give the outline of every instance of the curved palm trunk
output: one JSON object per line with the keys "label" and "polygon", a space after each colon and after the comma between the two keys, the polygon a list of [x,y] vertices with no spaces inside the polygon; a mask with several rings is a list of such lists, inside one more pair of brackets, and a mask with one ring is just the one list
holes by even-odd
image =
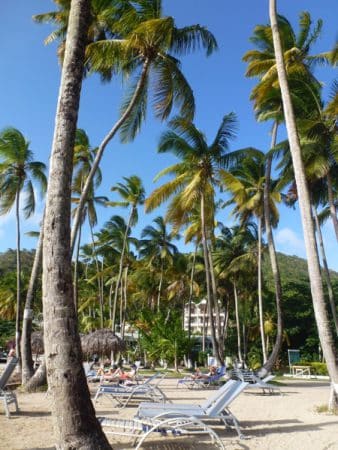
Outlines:
{"label": "curved palm trunk", "polygon": [[140,78],[138,82],[133,96],[127,108],[119,120],[114,125],[107,135],[105,137],[99,146],[90,171],[87,177],[83,188],[74,220],[71,236],[71,250],[73,250],[75,240],[81,217],[81,213],[84,207],[92,181],[101,161],[105,148],[126,120],[130,115],[141,93],[146,81],[151,62],[147,57],[144,62]]}
{"label": "curved palm trunk", "polygon": [[329,300],[331,311],[336,333],[338,336],[338,321],[337,317],[336,306],[334,296],[331,280],[330,274],[327,262],[325,250],[321,228],[318,217],[315,207],[313,207],[313,214],[316,226],[318,237],[319,245],[321,252],[322,260],[326,281],[328,292]]}
{"label": "curved palm trunk", "polygon": [[[269,198],[271,179],[271,174],[272,158],[271,156],[267,158],[265,175],[264,198],[264,207],[265,225],[268,244],[269,254],[275,289],[276,308],[277,316],[277,331],[275,343],[269,358],[259,372],[259,376],[263,377],[272,370],[282,346],[283,334],[282,307],[282,290],[279,267],[275,247],[271,224],[270,217],[270,207]],[[278,122],[275,120],[272,130],[271,148],[275,147],[278,127]]]}
{"label": "curved palm trunk", "polygon": [[338,405],[338,360],[328,315],[326,308],[316,243],[314,226],[311,213],[311,207],[304,166],[301,155],[301,150],[291,98],[287,79],[278,27],[276,9],[276,0],[269,0],[269,9],[273,40],[275,52],[279,82],[281,90],[284,110],[284,114],[292,158],[298,194],[308,265],[309,276],[315,317],[317,324],[319,337],[331,380],[331,393],[329,401],[329,409],[331,410]]}
{"label": "curved palm trunk", "polygon": [[206,281],[207,293],[208,311],[208,315],[210,324],[211,336],[211,340],[212,342],[214,355],[220,363],[221,359],[219,353],[219,349],[218,342],[216,337],[214,320],[213,315],[214,307],[213,302],[213,298],[211,290],[210,272],[208,252],[207,237],[205,222],[205,203],[204,196],[202,193],[201,198],[201,217],[202,239],[203,251],[204,257],[205,269]]}
{"label": "curved palm trunk", "polygon": [[263,360],[263,364],[265,364],[267,360],[266,349],[265,345],[264,324],[263,310],[262,287],[262,271],[261,267],[262,263],[262,221],[260,217],[258,217],[258,271],[257,275],[258,277],[258,302],[259,314],[260,330],[262,350]]}
{"label": "curved palm trunk", "polygon": [[119,288],[121,281],[123,269],[124,257],[125,253],[128,234],[130,229],[133,216],[134,212],[134,208],[132,208],[129,216],[127,225],[124,236],[119,265],[118,277],[117,278],[114,294],[113,308],[112,321],[112,331],[115,331],[116,311],[118,294]]}
{"label": "curved palm trunk", "polygon": [[96,417],[82,365],[82,354],[73,297],[70,240],[71,202],[71,190],[73,153],[84,65],[85,46],[90,15],[90,0],[72,0],[71,4],[65,51],[57,109],[52,149],[44,225],[43,260],[43,293],[45,357],[49,390],[52,396],[51,404],[57,448],[64,450],[78,449],[87,450],[95,449],[106,450],[111,448],[107,439]]}
{"label": "curved palm trunk", "polygon": [[240,364],[243,361],[241,349],[241,334],[239,316],[238,299],[236,283],[234,282],[233,281],[233,286],[235,305],[235,313],[236,321],[237,337],[238,357]]}
{"label": "curved palm trunk", "polygon": [[17,262],[17,278],[16,313],[16,336],[15,334],[16,342],[16,353],[19,360],[19,364],[21,368],[21,350],[20,346],[21,340],[20,326],[21,318],[21,261],[20,242],[21,238],[20,231],[20,212],[19,214],[20,206],[20,192],[18,189],[16,196],[16,216],[17,246],[16,256]]}
{"label": "curved palm trunk", "polygon": [[333,193],[332,181],[330,173],[328,173],[326,177],[327,179],[328,196],[330,211],[330,213],[334,228],[337,241],[338,241],[338,226],[337,211]]}
{"label": "curved palm trunk", "polygon": [[38,243],[35,254],[28,288],[26,298],[23,318],[21,350],[22,356],[22,384],[25,385],[34,374],[33,362],[31,346],[31,337],[33,313],[33,305],[38,277],[41,269],[43,236],[43,224],[42,222]]}

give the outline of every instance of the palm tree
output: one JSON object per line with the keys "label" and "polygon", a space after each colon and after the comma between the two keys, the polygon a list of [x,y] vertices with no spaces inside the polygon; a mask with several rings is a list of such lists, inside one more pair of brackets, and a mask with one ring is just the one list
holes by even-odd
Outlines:
{"label": "palm tree", "polygon": [[[160,279],[158,287],[157,304],[157,311],[160,312],[160,304],[165,262],[173,262],[173,256],[179,252],[177,248],[174,244],[170,243],[174,236],[173,234],[168,232],[166,223],[163,218],[160,216],[153,220],[157,227],[149,225],[142,230],[141,237],[139,244],[139,252],[140,256],[149,260],[151,265],[155,265],[155,262],[160,263]],[[179,236],[175,235],[175,239],[179,238]]]}
{"label": "palm tree", "polygon": [[[98,169],[91,184],[82,214],[82,219],[77,241],[77,246],[75,259],[74,276],[74,299],[75,309],[77,310],[78,299],[77,292],[78,272],[77,274],[79,252],[81,239],[81,227],[87,216],[88,218],[92,241],[92,248],[94,259],[96,264],[97,274],[99,269],[94,240],[93,229],[97,224],[97,220],[96,205],[107,206],[108,198],[104,196],[95,196],[94,190],[101,184],[102,178],[100,169]],[[82,190],[89,172],[90,172],[91,166],[96,150],[91,147],[88,136],[83,129],[77,129],[74,150],[74,167],[72,183],[72,189],[75,196],[71,200],[78,205],[81,196]],[[97,279],[99,292],[101,309],[103,304],[103,287],[99,276]],[[73,217],[76,215],[77,207],[71,212]]]}
{"label": "palm tree", "polygon": [[[184,115],[191,119],[194,113],[194,99],[192,91],[180,69],[178,60],[174,55],[183,55],[200,47],[205,48],[208,56],[218,47],[215,38],[206,28],[199,25],[177,28],[172,17],[163,17],[161,0],[147,0],[125,1],[121,3],[93,0],[92,5],[92,17],[87,38],[88,45],[87,50],[86,68],[93,72],[99,72],[105,79],[109,79],[112,73],[121,72],[128,77],[133,76],[127,96],[122,106],[121,116],[100,144],[90,173],[84,186],[77,215],[74,219],[72,235],[72,248],[73,248],[85,201],[93,177],[98,167],[107,145],[120,129],[123,140],[132,139],[138,131],[145,115],[147,97],[151,79],[157,80],[153,85],[154,109],[156,116],[163,120],[167,118],[174,106]],[[69,5],[69,0],[64,1],[58,0],[59,11],[34,17],[39,22],[45,21],[55,23],[58,28],[47,40],[61,39],[61,50],[67,28]]]}
{"label": "palm tree", "polygon": [[[219,361],[223,362],[224,358],[221,337],[220,317],[218,313],[218,302],[210,248],[214,227],[214,205],[215,187],[218,183],[219,170],[227,165],[228,159],[227,151],[229,146],[229,140],[234,137],[235,123],[235,114],[231,113],[224,117],[212,143],[208,145],[202,132],[192,123],[179,116],[170,122],[171,130],[162,135],[159,145],[159,152],[165,152],[170,151],[182,161],[158,173],[157,178],[170,173],[176,177],[155,190],[146,201],[146,209],[150,211],[169,198],[173,196],[168,208],[167,219],[177,218],[179,211],[183,217],[186,211],[192,211],[198,207],[200,214],[201,231],[206,280],[209,319],[211,328],[214,353]],[[213,311],[216,311],[216,323],[217,337],[215,330]]]}
{"label": "palm tree", "polygon": [[[303,11],[300,16],[298,36],[294,31],[291,25],[285,17],[278,15],[278,22],[292,99],[298,117],[305,117],[315,109],[320,101],[320,92],[321,86],[312,73],[313,62],[320,60],[328,61],[329,57],[325,55],[312,56],[309,51],[320,35],[322,24],[320,19],[312,28],[312,21],[309,13]],[[282,107],[282,100],[278,81],[272,35],[270,25],[259,25],[255,29],[251,40],[257,48],[246,53],[243,59],[248,62],[248,66],[246,75],[250,77],[255,76],[259,77],[259,82],[252,91],[251,99],[254,100],[254,106],[258,120],[263,121],[272,119],[274,122],[272,127],[271,150],[276,143],[278,124],[283,120]],[[278,265],[271,226],[269,222],[269,207],[268,198],[270,186],[272,156],[270,152],[267,157],[264,198],[265,198],[265,224],[271,264],[275,285],[277,311],[281,312],[281,304],[282,292]],[[282,319],[280,313],[277,320],[278,325],[276,343],[265,369],[270,371],[282,343]],[[261,375],[265,374],[264,370]]]}
{"label": "palm tree", "polygon": [[220,223],[221,234],[217,236],[214,254],[214,259],[217,273],[222,278],[229,278],[232,282],[235,305],[235,314],[237,333],[238,358],[241,363],[243,360],[241,346],[241,335],[239,315],[238,288],[240,279],[247,279],[248,272],[256,271],[257,258],[254,249],[257,245],[257,228],[254,223],[249,222],[241,226],[235,226],[231,228],[225,227]]}
{"label": "palm tree", "polygon": [[[106,273],[110,273],[118,268],[116,277],[111,278],[108,282],[112,286],[113,281],[115,281],[114,299],[111,308],[111,315],[112,329],[114,332],[115,328],[118,292],[120,292],[123,269],[126,263],[129,264],[130,245],[133,244],[134,246],[138,244],[138,242],[135,238],[131,237],[131,225],[135,216],[135,212],[131,214],[131,219],[128,224],[121,216],[113,215],[109,221],[105,223],[104,228],[100,232],[96,234],[97,239],[96,243],[98,251],[101,255],[107,259],[107,267],[105,270]],[[120,307],[120,316],[122,310]],[[117,282],[119,286],[117,288]]]}
{"label": "palm tree", "polygon": [[17,288],[16,327],[16,343],[17,355],[21,358],[20,346],[21,320],[21,269],[20,246],[21,235],[20,234],[20,225],[21,193],[27,194],[24,200],[23,212],[26,219],[30,217],[35,211],[36,200],[33,185],[33,181],[38,182],[42,193],[46,192],[47,180],[44,172],[46,167],[42,162],[33,161],[33,151],[29,148],[30,144],[25,138],[20,131],[14,128],[6,128],[0,134],[0,157],[2,161],[0,163],[0,215],[9,213],[13,206],[15,207],[17,240]]}
{"label": "palm tree", "polygon": [[[129,216],[124,235],[120,257],[119,268],[115,288],[113,306],[116,311],[117,298],[122,276],[125,252],[126,251],[127,239],[130,233],[131,227],[137,223],[138,219],[138,215],[137,206],[144,204],[145,196],[145,191],[140,178],[135,175],[128,177],[123,177],[125,184],[122,183],[118,183],[110,189],[113,191],[118,192],[122,199],[121,201],[112,201],[108,203],[111,206],[118,206],[128,208],[130,208]],[[115,330],[115,317],[113,314],[112,329]]]}
{"label": "palm tree", "polygon": [[62,448],[78,447],[94,448],[107,450],[111,448],[96,418],[82,366],[82,354],[73,299],[70,241],[71,190],[73,155],[77,118],[83,74],[85,46],[90,14],[90,0],[72,0],[69,21],[55,125],[44,225],[43,264],[44,347],[49,389],[53,397],[52,408],[57,439],[57,447]]}
{"label": "palm tree", "polygon": [[[243,159],[228,172],[224,171],[221,174],[223,183],[230,192],[232,196],[225,205],[236,204],[232,213],[240,219],[241,224],[245,223],[253,214],[257,218],[258,228],[258,298],[262,351],[263,355],[263,363],[267,363],[267,355],[265,345],[263,311],[262,288],[262,273],[261,269],[262,251],[262,235],[264,219],[264,204],[265,166],[265,156],[261,151],[252,151],[252,155]],[[269,194],[269,199],[270,223],[276,226],[278,222],[279,214],[275,202],[279,202],[281,198],[275,183],[271,183],[271,190]]]}
{"label": "palm tree", "polygon": [[[116,0],[91,0],[90,6],[91,10],[90,22],[87,35],[87,45],[94,42],[106,39],[113,38],[115,35],[113,31],[114,25],[116,21],[120,16],[124,9],[122,5],[118,8]],[[38,23],[54,24],[57,28],[49,34],[45,40],[45,44],[49,44],[59,40],[57,52],[61,64],[63,63],[67,31],[71,2],[71,0],[53,0],[58,8],[57,10],[32,16],[33,20]],[[101,76],[103,80],[109,80],[112,75],[111,71],[101,72]],[[85,66],[85,73],[87,73],[89,68]]]}
{"label": "palm tree", "polygon": [[330,328],[328,315],[326,309],[315,236],[315,232],[311,212],[311,206],[302,156],[301,149],[293,107],[288,84],[287,77],[277,19],[276,8],[276,0],[269,0],[269,11],[273,40],[279,83],[281,90],[286,125],[292,158],[299,199],[300,209],[307,256],[311,290],[315,316],[317,324],[319,337],[332,382],[331,394],[329,404],[329,409],[337,408],[338,403],[338,370],[337,357],[332,332]]}

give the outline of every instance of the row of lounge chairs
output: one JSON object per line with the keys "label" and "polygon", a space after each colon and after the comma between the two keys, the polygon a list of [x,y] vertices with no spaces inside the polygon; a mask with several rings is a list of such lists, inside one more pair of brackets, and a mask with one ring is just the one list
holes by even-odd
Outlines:
{"label": "row of lounge chairs", "polygon": [[232,402],[246,387],[248,383],[237,380],[230,380],[218,389],[201,404],[193,404],[191,403],[181,404],[145,402],[140,403],[135,417],[131,420],[114,419],[103,417],[99,417],[100,422],[107,434],[114,434],[134,437],[135,441],[139,440],[138,444],[136,448],[140,448],[145,439],[153,432],[159,432],[164,433],[171,432],[175,435],[192,434],[208,434],[215,445],[223,450],[224,446],[216,434],[207,424],[211,420],[222,421],[226,428],[230,427],[234,427],[240,438],[244,438],[237,419],[231,411],[229,407]]}
{"label": "row of lounge chairs", "polygon": [[[114,385],[100,384],[97,389],[94,399],[94,405],[101,396],[106,396],[112,400],[114,406],[125,407],[133,402],[139,404],[136,414],[133,419],[127,420],[102,417],[98,418],[106,433],[116,434],[133,437],[138,444],[136,448],[140,448],[144,441],[152,432],[169,433],[178,436],[186,434],[207,434],[217,447],[223,449],[223,444],[217,435],[208,425],[209,420],[217,420],[222,422],[226,428],[233,427],[240,438],[244,438],[237,419],[230,410],[230,405],[243,390],[253,387],[257,387],[268,393],[280,392],[279,388],[268,383],[274,376],[269,376],[262,380],[257,377],[253,372],[236,369],[231,372],[231,378],[218,388],[203,402],[199,404],[187,403],[171,403],[159,386],[165,374],[157,373],[142,383],[124,386],[118,384]],[[9,405],[13,403],[19,411],[15,393],[6,389],[6,385],[17,363],[18,359],[14,357],[9,362],[0,378],[0,399],[3,401],[7,417],[10,417]],[[225,368],[221,368],[215,376],[209,377],[212,379],[179,380],[178,384],[190,388],[193,381],[198,386],[206,387],[219,382],[225,376]]]}

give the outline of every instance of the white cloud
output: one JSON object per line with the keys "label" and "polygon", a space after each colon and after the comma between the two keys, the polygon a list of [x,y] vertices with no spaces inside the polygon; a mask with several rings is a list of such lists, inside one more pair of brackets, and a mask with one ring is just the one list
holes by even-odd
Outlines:
{"label": "white cloud", "polygon": [[276,240],[277,248],[280,251],[288,254],[300,256],[301,257],[305,257],[305,250],[304,241],[302,237],[301,237],[294,231],[289,228],[283,228],[277,232],[275,240]]}

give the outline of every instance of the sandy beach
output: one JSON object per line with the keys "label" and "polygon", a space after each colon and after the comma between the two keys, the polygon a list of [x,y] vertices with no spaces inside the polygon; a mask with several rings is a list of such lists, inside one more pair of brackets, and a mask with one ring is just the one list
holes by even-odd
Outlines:
{"label": "sandy beach", "polygon": [[[239,440],[234,430],[226,430],[216,421],[212,426],[222,440],[226,449],[233,450],[290,450],[338,450],[338,417],[324,413],[317,412],[317,407],[326,404],[329,393],[328,382],[305,380],[284,380],[281,389],[283,395],[264,395],[260,392],[252,390],[243,393],[231,404],[231,411],[236,415],[247,439]],[[44,393],[26,394],[17,392],[20,411],[19,415],[13,414],[10,419],[6,419],[2,404],[0,414],[0,428],[1,432],[0,449],[13,450],[52,450],[54,443],[49,397]],[[150,449],[168,449],[201,450],[214,447],[199,439],[159,437],[157,433],[144,447]],[[176,379],[165,379],[161,386],[170,399],[176,402],[201,402],[212,392],[208,390],[200,390],[176,389]],[[113,406],[110,399],[102,397],[96,406],[97,415],[115,418],[133,418],[136,407],[128,407],[122,410]],[[133,448],[130,439],[109,436],[113,449],[120,450],[128,450]],[[95,394],[96,386],[94,383],[91,387],[91,393]]]}

